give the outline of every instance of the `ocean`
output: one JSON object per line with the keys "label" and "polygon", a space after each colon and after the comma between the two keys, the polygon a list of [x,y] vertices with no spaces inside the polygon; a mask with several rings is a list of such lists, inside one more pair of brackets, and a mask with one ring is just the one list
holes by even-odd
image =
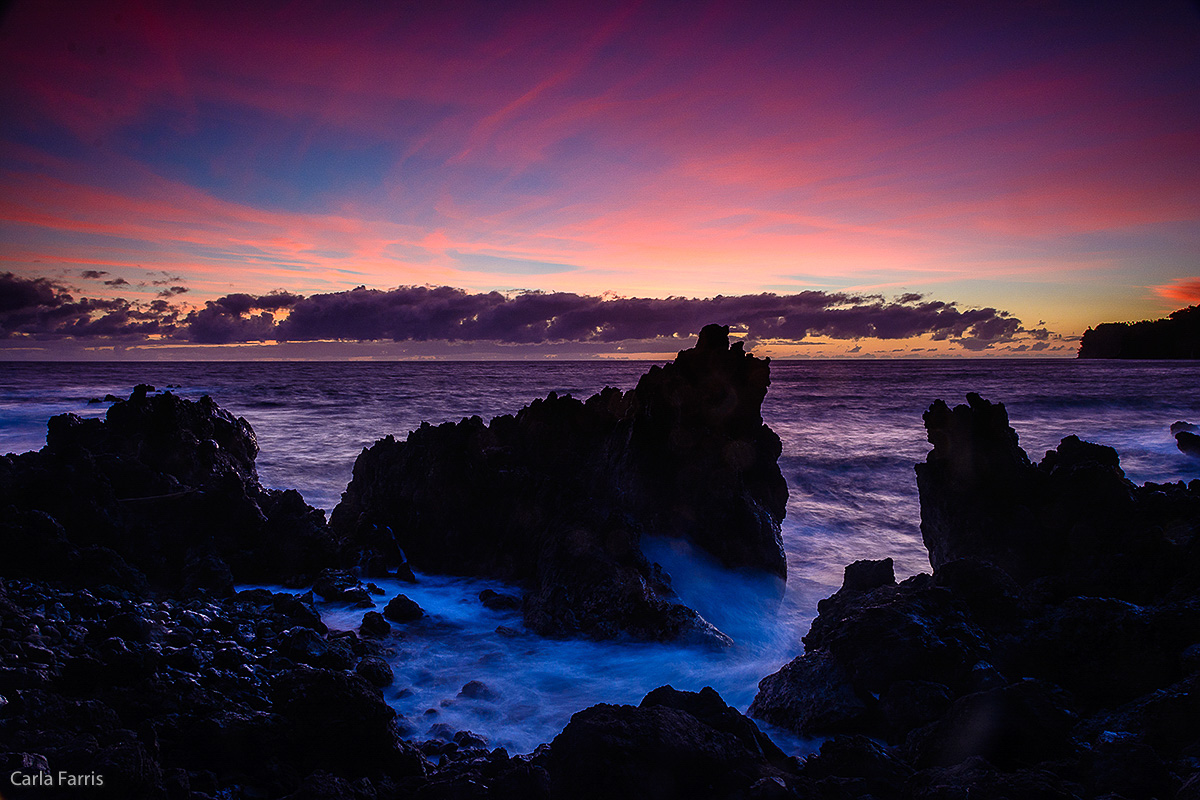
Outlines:
{"label": "ocean", "polygon": [[[1035,462],[1067,434],[1115,447],[1131,480],[1165,482],[1200,478],[1200,460],[1180,454],[1168,427],[1177,420],[1200,422],[1200,364],[1193,362],[966,360],[863,360],[774,362],[763,417],[784,442],[780,465],[791,492],[782,531],[790,575],[782,605],[755,575],[732,573],[666,542],[647,542],[647,553],[668,568],[681,599],[735,639],[735,647],[721,654],[671,645],[547,640],[521,632],[519,613],[488,611],[476,599],[484,587],[519,592],[492,581],[422,575],[417,586],[381,581],[380,607],[400,590],[422,605],[428,617],[397,632],[387,643],[397,680],[384,696],[404,717],[410,736],[422,740],[436,724],[473,731],[511,752],[528,752],[560,731],[573,713],[598,702],[636,704],[647,691],[665,684],[694,691],[711,684],[732,705],[745,712],[760,680],[799,653],[818,601],[840,587],[843,567],[854,560],[893,557],[898,579],[929,569],[919,530],[919,507],[913,467],[929,450],[920,415],[937,398],[957,405],[970,390],[1005,404],[1022,446]],[[418,425],[510,413],[551,391],[584,398],[606,386],[630,389],[653,362],[519,362],[0,363],[0,453],[41,448],[48,418],[62,412],[99,417],[109,404],[87,402],[107,395],[127,396],[136,383],[148,383],[192,399],[208,393],[223,407],[251,422],[259,441],[258,471],[265,486],[299,489],[309,503],[327,511],[336,505],[360,450],[389,433],[401,438]],[[364,612],[325,604],[319,610],[333,628],[356,628]],[[492,690],[489,699],[459,696],[463,685],[480,680]],[[770,730],[784,749],[803,753],[813,745]]]}

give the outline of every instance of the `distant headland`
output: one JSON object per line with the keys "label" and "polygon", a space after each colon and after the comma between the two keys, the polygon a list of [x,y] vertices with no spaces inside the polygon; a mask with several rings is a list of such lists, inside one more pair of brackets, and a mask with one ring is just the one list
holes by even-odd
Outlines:
{"label": "distant headland", "polygon": [[1162,359],[1200,359],[1200,306],[1191,306],[1174,312],[1166,318],[1129,323],[1104,323],[1088,329],[1082,338],[1077,358]]}

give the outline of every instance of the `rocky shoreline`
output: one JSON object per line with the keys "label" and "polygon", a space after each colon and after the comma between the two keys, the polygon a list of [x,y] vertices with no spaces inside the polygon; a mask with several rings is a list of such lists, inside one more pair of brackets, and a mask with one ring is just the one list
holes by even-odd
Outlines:
{"label": "rocky shoreline", "polygon": [[848,792],[829,796],[1019,798],[1197,798],[1200,789],[1200,482],[1134,485],[1123,476],[1115,450],[1069,437],[1035,465],[1019,447],[1003,406],[969,394],[967,404],[951,409],[939,400],[924,416],[933,450],[917,470],[924,536],[934,570],[896,583],[890,560],[857,562],[847,567],[843,588],[820,604],[802,655],[762,682],[749,714],[808,736],[832,736],[801,771]]}
{"label": "rocky shoreline", "polygon": [[[353,631],[330,631],[321,621],[313,597],[371,609],[374,576],[407,579],[415,568],[513,580],[525,590],[522,598],[487,592],[480,602],[521,608],[528,628],[541,634],[686,640],[696,630],[719,645],[721,635],[673,596],[669,576],[639,552],[641,535],[684,536],[726,564],[780,574],[779,526],[787,493],[778,469],[779,443],[759,413],[769,380],[767,363],[729,345],[726,329],[709,325],[696,346],[625,393],[610,389],[584,402],[554,396],[485,426],[478,418],[414,432],[407,443],[384,440],[365,451],[331,525],[296,493],[263,489],[254,470],[254,431],[206,398],[196,404],[142,385],[103,421],[55,417],[43,451],[0,458],[0,797],[239,798],[828,798],[1200,798],[1200,483],[1136,486],[1123,477],[1115,451],[1069,437],[1036,465],[1022,452],[1002,406],[972,395],[957,409],[936,402],[924,416],[933,451],[917,469],[924,537],[934,571],[897,583],[889,560],[848,565],[841,590],[822,602],[800,656],[763,681],[746,717],[714,693],[655,689],[637,706],[597,705],[576,713],[562,733],[530,754],[512,755],[470,732],[417,726],[388,707],[381,691],[391,684],[392,626],[422,612],[396,599]],[[827,741],[807,760],[783,754],[750,717]],[[289,591],[234,590],[247,582],[288,586]]]}

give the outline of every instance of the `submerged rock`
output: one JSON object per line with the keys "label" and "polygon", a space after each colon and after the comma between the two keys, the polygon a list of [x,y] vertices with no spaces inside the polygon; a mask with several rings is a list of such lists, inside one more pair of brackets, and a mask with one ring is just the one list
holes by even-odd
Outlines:
{"label": "submerged rock", "polygon": [[632,636],[640,639],[726,641],[711,625],[675,600],[665,575],[642,555],[640,537],[648,534],[689,539],[728,566],[760,569],[783,579],[787,571],[779,532],[788,493],[777,463],[781,447],[778,437],[763,423],[760,409],[769,384],[769,362],[744,353],[740,342],[730,346],[727,327],[709,325],[701,332],[698,343],[664,367],[653,367],[629,393],[609,388],[583,402],[551,393],[512,416],[499,416],[487,425],[478,417],[412,431],[404,443],[386,437],[359,455],[352,480],[330,520],[337,533],[358,544],[367,558],[382,556],[395,564],[406,558],[419,569],[449,574],[487,576],[523,584],[525,624],[542,635]]}
{"label": "submerged rock", "polygon": [[484,589],[479,593],[478,597],[482,604],[489,609],[498,611],[519,609],[521,605],[520,599],[511,595],[504,594],[491,589]]}

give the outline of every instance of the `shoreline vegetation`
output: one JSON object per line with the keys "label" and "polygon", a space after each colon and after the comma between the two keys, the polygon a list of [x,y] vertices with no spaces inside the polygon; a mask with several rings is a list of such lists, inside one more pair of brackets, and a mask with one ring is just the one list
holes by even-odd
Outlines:
{"label": "shoreline vegetation", "polygon": [[1129,323],[1103,323],[1087,330],[1082,337],[1077,357],[1083,359],[1200,359],[1200,306],[1190,306],[1171,313],[1167,318]]}
{"label": "shoreline vegetation", "polygon": [[[412,569],[478,576],[522,586],[522,598],[484,591],[479,602],[521,609],[527,628],[543,635],[728,644],[727,637],[673,596],[668,575],[640,551],[642,535],[685,537],[724,564],[784,577],[779,529],[788,490],[779,471],[780,441],[760,417],[770,366],[728,342],[728,328],[709,326],[672,364],[651,368],[631,391],[607,389],[584,402],[554,395],[484,425],[479,417],[415,431],[405,443],[383,438],[359,457],[352,482],[329,523],[296,492],[264,489],[257,478],[254,430],[206,397],[194,403],[144,385],[113,404],[104,420],[54,416],[42,451],[0,457],[0,796],[74,797],[85,787],[91,796],[177,800],[460,798],[914,798],[1200,798],[1200,482],[1133,485],[1113,449],[1068,437],[1036,464],[1021,450],[1003,405],[972,394],[956,408],[936,400],[923,417],[933,451],[916,467],[923,537],[933,570],[897,583],[890,559],[849,564],[840,591],[824,600],[796,658],[763,680],[745,716],[712,691],[652,690],[638,706],[600,704],[579,711],[557,737],[528,754],[512,755],[466,730],[424,735],[383,701],[382,690],[393,683],[389,643],[421,609],[399,598],[366,616],[359,631],[332,631],[319,619],[314,599],[376,609],[374,578],[415,580]],[[754,718],[825,742],[807,759],[786,755],[759,729]],[[471,680],[461,696],[487,696],[487,684]],[[284,585],[289,591],[236,590],[246,583]]]}

